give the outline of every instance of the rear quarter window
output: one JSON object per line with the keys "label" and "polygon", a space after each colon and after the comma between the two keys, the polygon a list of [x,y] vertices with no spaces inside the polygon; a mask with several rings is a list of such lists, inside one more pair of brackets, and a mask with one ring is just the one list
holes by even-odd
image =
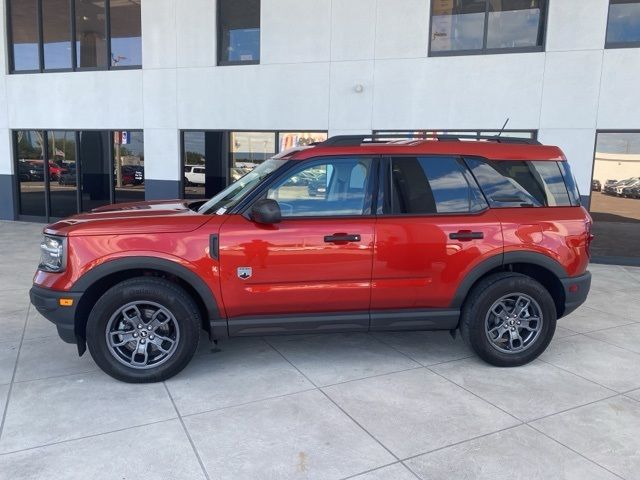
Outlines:
{"label": "rear quarter window", "polygon": [[558,163],[553,161],[496,161],[474,158],[467,158],[466,161],[492,208],[505,208],[521,206],[525,207],[558,206],[571,206],[575,204],[570,197],[564,176]]}

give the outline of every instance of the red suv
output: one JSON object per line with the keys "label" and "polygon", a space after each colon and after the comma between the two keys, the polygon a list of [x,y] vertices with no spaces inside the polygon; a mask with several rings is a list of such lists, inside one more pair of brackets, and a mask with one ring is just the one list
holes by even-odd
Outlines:
{"label": "red suv", "polygon": [[63,341],[77,344],[80,355],[88,348],[95,361],[109,375],[128,382],[160,381],[182,370],[195,353],[201,328],[214,340],[235,336],[299,333],[421,330],[457,330],[480,357],[496,366],[518,366],[540,356],[553,337],[557,319],[583,304],[590,287],[589,252],[592,221],[583,207],[567,161],[559,148],[524,139],[490,137],[475,141],[450,136],[397,140],[367,136],[340,136],[313,146],[294,149],[270,158],[208,201],[160,201],[107,206],[45,227],[41,261],[31,291],[31,301],[40,313],[56,324]]}

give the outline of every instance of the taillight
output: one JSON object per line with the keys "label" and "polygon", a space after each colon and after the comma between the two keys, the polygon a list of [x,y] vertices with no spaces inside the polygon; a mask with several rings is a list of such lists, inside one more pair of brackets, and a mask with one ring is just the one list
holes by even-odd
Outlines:
{"label": "taillight", "polygon": [[590,251],[590,246],[594,236],[592,233],[592,222],[589,218],[588,220],[585,220],[585,224],[586,238],[585,246],[586,252],[589,257],[591,256]]}

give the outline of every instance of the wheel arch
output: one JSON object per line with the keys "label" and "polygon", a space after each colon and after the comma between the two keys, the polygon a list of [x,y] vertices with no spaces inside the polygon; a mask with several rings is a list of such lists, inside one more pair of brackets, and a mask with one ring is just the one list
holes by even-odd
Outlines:
{"label": "wheel arch", "polygon": [[72,290],[83,292],[77,306],[74,323],[74,328],[80,354],[85,351],[86,326],[87,320],[93,306],[97,300],[105,291],[118,283],[131,278],[148,276],[165,278],[179,285],[189,293],[195,301],[200,311],[202,319],[202,328],[213,338],[227,336],[226,320],[222,319],[213,292],[199,276],[187,268],[173,261],[155,257],[127,257],[108,261],[90,270],[83,275],[74,283]]}
{"label": "wheel arch", "polygon": [[533,252],[506,252],[486,259],[470,271],[459,286],[452,302],[452,308],[463,308],[466,298],[477,283],[487,276],[500,271],[510,271],[524,274],[534,279],[540,283],[548,290],[554,301],[558,318],[564,314],[566,295],[561,280],[569,275],[559,262],[544,254]]}

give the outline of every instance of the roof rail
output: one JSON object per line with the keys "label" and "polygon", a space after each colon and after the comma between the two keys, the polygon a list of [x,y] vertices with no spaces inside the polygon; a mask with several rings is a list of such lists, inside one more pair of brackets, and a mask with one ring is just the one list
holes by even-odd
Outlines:
{"label": "roof rail", "polygon": [[472,135],[434,134],[424,133],[420,133],[413,136],[405,134],[389,134],[379,133],[368,135],[340,135],[331,137],[324,141],[317,143],[317,146],[355,146],[363,144],[382,143],[389,143],[390,139],[421,140],[455,141],[470,140],[481,140],[490,141],[498,143],[541,145],[540,142],[534,139],[521,137],[512,137]]}

